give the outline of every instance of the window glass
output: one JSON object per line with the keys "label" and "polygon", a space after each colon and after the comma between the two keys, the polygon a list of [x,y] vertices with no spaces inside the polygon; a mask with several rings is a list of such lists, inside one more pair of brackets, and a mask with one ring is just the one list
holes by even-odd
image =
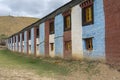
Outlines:
{"label": "window glass", "polygon": [[50,23],[50,34],[54,34],[54,21]]}
{"label": "window glass", "polygon": [[93,17],[94,19],[93,14],[93,5],[86,7],[82,9],[82,24],[83,26],[93,24],[94,21]]}
{"label": "window glass", "polygon": [[54,43],[50,43],[51,49],[52,52],[54,49]]}
{"label": "window glass", "polygon": [[71,16],[69,15],[67,16],[65,16],[64,19],[64,23],[65,25],[64,24],[65,31],[68,30],[72,29],[71,28]]}
{"label": "window glass", "polygon": [[39,35],[39,28],[37,28],[36,32],[36,36],[38,39]]}
{"label": "window glass", "polygon": [[85,39],[86,45],[86,49],[89,50],[93,50],[93,45],[92,38],[87,38],[89,39]]}
{"label": "window glass", "polygon": [[69,51],[70,49],[71,51],[71,41],[66,41],[65,44],[65,49]]}

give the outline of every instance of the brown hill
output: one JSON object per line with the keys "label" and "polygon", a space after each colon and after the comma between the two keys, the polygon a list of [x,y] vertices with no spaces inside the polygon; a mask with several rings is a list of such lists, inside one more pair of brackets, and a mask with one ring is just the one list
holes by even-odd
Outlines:
{"label": "brown hill", "polygon": [[0,16],[0,35],[1,37],[5,36],[9,36],[21,30],[31,24],[37,21],[38,19],[37,18],[27,17],[20,17],[6,16]]}

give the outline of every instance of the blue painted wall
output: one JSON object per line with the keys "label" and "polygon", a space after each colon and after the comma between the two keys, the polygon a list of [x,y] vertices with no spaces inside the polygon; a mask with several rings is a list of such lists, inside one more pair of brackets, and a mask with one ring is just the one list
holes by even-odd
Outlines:
{"label": "blue painted wall", "polygon": [[[82,30],[83,42],[83,52],[85,53],[83,53],[85,57],[96,58],[105,58],[105,22],[104,13],[103,4],[103,0],[94,0],[94,24],[93,25],[83,26]],[[89,37],[93,37],[93,51],[87,51],[85,46],[85,42],[84,38],[91,38]]]}
{"label": "blue painted wall", "polygon": [[20,51],[21,53],[22,51],[22,47],[21,49],[22,43],[22,33],[20,33],[20,49],[19,47]]}
{"label": "blue painted wall", "polygon": [[24,53],[27,53],[27,31],[25,31],[24,34]]}
{"label": "blue painted wall", "polygon": [[63,57],[63,41],[64,27],[64,22],[63,24],[64,20],[62,14],[60,14],[56,16],[55,19],[55,56],[58,56]]}
{"label": "blue painted wall", "polygon": [[11,40],[11,51],[13,48],[12,42],[13,44],[12,37]]}
{"label": "blue painted wall", "polygon": [[31,30],[31,54],[34,54],[34,26]]}
{"label": "blue painted wall", "polygon": [[18,35],[16,35],[16,51],[18,51]]}
{"label": "blue painted wall", "polygon": [[13,51],[15,51],[15,36],[13,36]]}
{"label": "blue painted wall", "polygon": [[45,53],[45,42],[44,44],[45,40],[45,23],[41,23],[39,26],[40,36],[39,34],[40,40],[39,38],[40,42],[39,49],[40,55],[44,55]]}
{"label": "blue painted wall", "polygon": [[[11,42],[9,42],[9,49],[11,49]],[[10,39],[7,40],[11,41],[11,37]]]}

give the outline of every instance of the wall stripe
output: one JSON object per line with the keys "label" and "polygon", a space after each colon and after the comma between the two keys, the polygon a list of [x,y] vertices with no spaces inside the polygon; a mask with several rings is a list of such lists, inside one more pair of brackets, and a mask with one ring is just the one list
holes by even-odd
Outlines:
{"label": "wall stripe", "polygon": [[32,28],[31,31],[31,54],[34,54],[35,50],[34,49],[34,28]]}
{"label": "wall stripe", "polygon": [[63,29],[64,30],[63,26],[64,26],[63,22],[64,22],[62,14],[60,14],[56,16],[55,19],[55,56],[63,57],[63,31],[64,33]]}
{"label": "wall stripe", "polygon": [[49,55],[49,21],[46,21],[45,24],[45,56],[48,57]]}
{"label": "wall stripe", "polygon": [[83,57],[83,53],[82,49],[83,51],[82,44],[82,19],[81,15],[82,11],[81,13],[81,7],[80,9],[79,5],[78,5],[74,7],[73,6],[71,14],[72,22],[72,28],[71,26],[72,32],[72,55],[73,59],[82,59]]}
{"label": "wall stripe", "polygon": [[44,55],[45,53],[45,23],[42,23],[42,25],[41,23],[39,27],[40,31],[40,46],[39,44],[40,50],[40,55],[42,56],[46,56]]}

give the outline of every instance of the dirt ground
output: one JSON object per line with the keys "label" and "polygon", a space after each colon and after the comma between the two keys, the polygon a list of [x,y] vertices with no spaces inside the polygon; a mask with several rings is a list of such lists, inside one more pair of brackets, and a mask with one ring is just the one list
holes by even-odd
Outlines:
{"label": "dirt ground", "polygon": [[[0,67],[0,80],[120,80],[120,72],[115,69],[112,68],[107,65],[106,65],[102,63],[98,63],[97,66],[95,66],[91,68],[89,67],[90,68],[86,68],[86,65],[82,66],[74,65],[74,67],[78,67],[77,70],[71,70],[71,73],[70,74],[66,76],[60,75],[55,75],[51,76],[51,78],[49,77],[41,76],[37,74],[33,71],[29,70],[16,69],[4,67]],[[84,63],[85,62],[81,63],[84,64]]]}
{"label": "dirt ground", "polygon": [[9,68],[5,68],[1,67],[3,68],[0,67],[0,80],[55,80],[53,79],[44,77],[40,77],[40,76],[31,71],[25,70],[11,69],[12,68],[7,69]]}

